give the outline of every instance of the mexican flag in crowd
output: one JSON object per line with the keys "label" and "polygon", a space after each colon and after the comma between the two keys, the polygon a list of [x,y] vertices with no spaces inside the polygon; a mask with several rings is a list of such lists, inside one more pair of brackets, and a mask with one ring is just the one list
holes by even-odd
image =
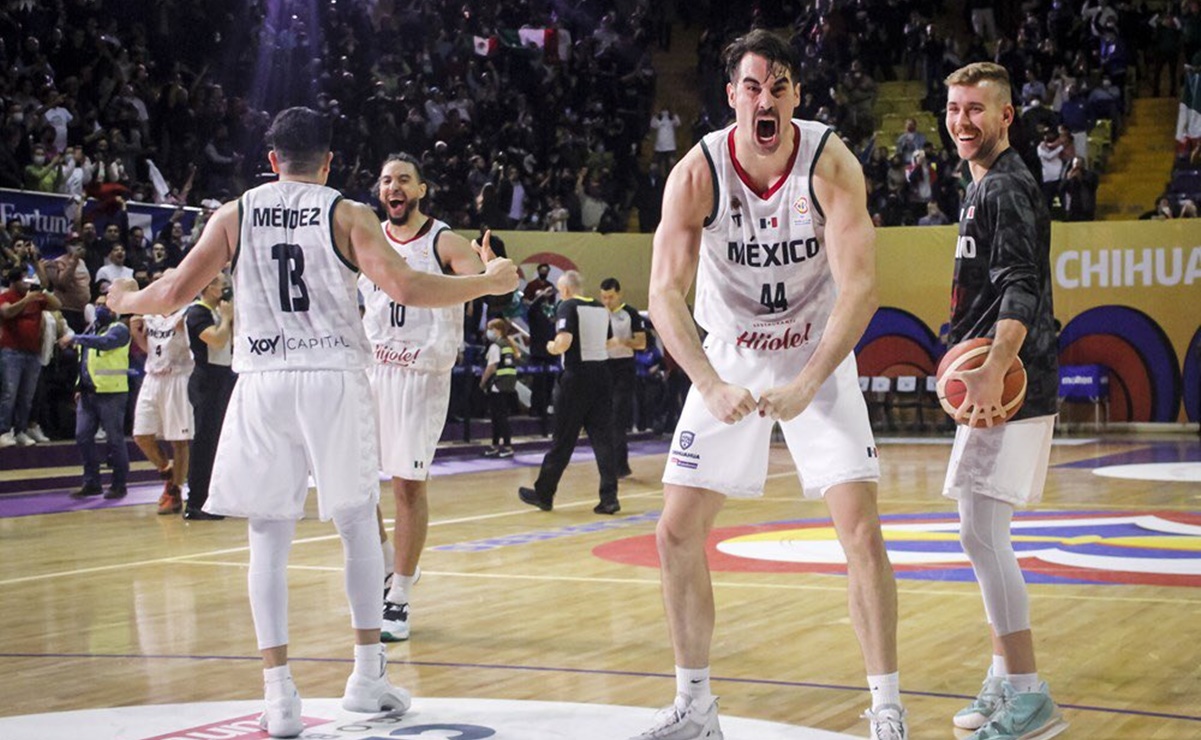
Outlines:
{"label": "mexican flag in crowd", "polygon": [[492,36],[473,36],[473,48],[476,55],[486,57],[494,55],[502,48],[527,48],[534,47],[544,50],[548,61],[564,61],[569,57],[572,43],[570,33],[565,30],[553,28],[502,29]]}
{"label": "mexican flag in crowd", "polygon": [[1191,70],[1187,75],[1182,89],[1178,115],[1176,138],[1179,151],[1186,151],[1196,144],[1201,141],[1201,72]]}

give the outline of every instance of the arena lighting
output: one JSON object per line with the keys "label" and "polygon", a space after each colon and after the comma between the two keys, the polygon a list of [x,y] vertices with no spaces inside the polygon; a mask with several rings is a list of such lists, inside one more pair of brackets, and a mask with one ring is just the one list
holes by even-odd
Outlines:
{"label": "arena lighting", "polygon": [[[266,0],[263,7],[264,20],[260,33],[258,53],[247,92],[248,101],[253,108],[274,111],[293,105],[315,105],[317,89],[313,79],[323,71],[318,56],[323,44],[322,0]],[[329,6],[337,9],[337,0],[330,0]]]}

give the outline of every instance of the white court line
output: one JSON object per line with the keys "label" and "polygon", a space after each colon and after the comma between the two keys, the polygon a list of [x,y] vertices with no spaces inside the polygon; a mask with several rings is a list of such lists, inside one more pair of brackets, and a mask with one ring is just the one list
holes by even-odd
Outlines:
{"label": "white court line", "polygon": [[[423,569],[422,576],[498,580],[630,585],[660,588],[660,579],[655,579],[518,574],[435,571]],[[1031,593],[1030,598],[1051,600],[1096,601],[1134,603],[1177,604],[1201,605],[1201,599],[1140,597],[1108,597],[1048,593]],[[713,580],[714,588],[739,589],[759,589],[785,591],[824,591],[846,593],[846,585],[832,586],[789,583],[750,583]],[[979,599],[979,591],[975,588],[950,591],[936,588],[908,588],[898,587],[898,593],[917,596],[966,596]],[[248,563],[229,561],[190,560],[185,564],[225,567],[248,568]],[[288,570],[341,573],[343,569],[339,566],[289,565]]]}
{"label": "white court line", "polygon": [[[206,558],[249,551],[247,546],[231,548],[160,558],[75,569],[0,580],[0,586],[4,586],[56,578],[78,576],[127,568],[186,562],[198,558]],[[429,527],[483,521],[531,513],[529,506],[515,510],[450,519],[431,521]],[[1132,505],[1068,504],[1056,504],[1046,503],[1048,507],[1106,510],[1128,510],[1139,507]],[[293,545],[308,544],[339,539],[339,535],[333,534],[302,538],[293,541]],[[932,496],[929,500],[907,501],[883,499],[886,503],[926,506],[938,499]],[[644,498],[661,495],[663,488],[659,488],[641,493],[622,495],[625,499]],[[591,500],[557,505],[558,509],[589,507],[593,505]],[[770,501],[809,501],[798,497],[763,497],[757,500]],[[795,477],[796,471],[785,471],[765,476],[770,480],[785,477]],[[1156,506],[1157,509],[1184,509],[1193,507],[1171,506]]]}

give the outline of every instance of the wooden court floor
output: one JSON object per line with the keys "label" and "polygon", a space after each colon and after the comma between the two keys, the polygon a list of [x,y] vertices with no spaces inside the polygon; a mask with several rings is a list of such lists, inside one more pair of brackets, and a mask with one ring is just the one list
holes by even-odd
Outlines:
{"label": "wooden court floor", "polygon": [[[634,476],[621,482],[622,513],[613,518],[595,516],[595,466],[590,462],[572,464],[551,514],[519,504],[515,489],[534,480],[538,455],[519,456],[511,468],[436,478],[431,485],[432,521],[422,580],[412,601],[413,639],[389,648],[391,678],[420,696],[499,698],[657,706],[671,701],[672,667],[655,568],[602,557],[593,550],[622,540],[631,553],[653,533],[664,455],[632,458]],[[144,506],[0,519],[0,716],[114,706],[259,698],[261,682],[245,588],[247,556],[243,522],[187,523]],[[1201,589],[1187,585],[1040,583],[1029,587],[1040,669],[1073,726],[1065,737],[1122,740],[1201,738]],[[714,573],[718,615],[712,670],[724,713],[866,736],[863,667],[847,616],[843,575],[724,569]],[[982,605],[973,582],[901,579],[899,585],[901,673],[913,738],[955,738],[949,718],[978,687],[989,656]],[[339,697],[350,667],[350,633],[341,575],[341,547],[330,523],[302,521],[289,563],[292,670],[305,697]],[[1139,450],[1146,440],[1110,439],[1054,448],[1044,510],[1073,513],[1201,513],[1201,485],[1109,479],[1064,464]],[[888,444],[882,439],[881,509],[884,516],[953,514],[953,505],[937,496],[950,447],[936,444]],[[774,448],[766,495],[761,501],[731,501],[717,523],[720,528],[822,518],[822,504],[801,501],[786,450]],[[1185,538],[1179,547],[1197,557],[1198,537]]]}

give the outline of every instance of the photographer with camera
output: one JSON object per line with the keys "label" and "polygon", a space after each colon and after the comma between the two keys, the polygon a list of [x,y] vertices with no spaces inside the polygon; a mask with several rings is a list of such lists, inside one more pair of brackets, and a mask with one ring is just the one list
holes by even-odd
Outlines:
{"label": "photographer with camera", "polygon": [[[54,311],[61,308],[61,303],[53,294],[44,291],[42,282],[30,276],[25,265],[9,267],[5,275],[7,290],[0,292],[0,367],[3,373],[3,392],[0,396],[0,448],[17,445],[28,446],[36,444],[37,440],[28,434],[32,405],[41,368],[40,357],[43,335],[44,311]],[[44,272],[39,269],[37,274],[44,279]]]}

